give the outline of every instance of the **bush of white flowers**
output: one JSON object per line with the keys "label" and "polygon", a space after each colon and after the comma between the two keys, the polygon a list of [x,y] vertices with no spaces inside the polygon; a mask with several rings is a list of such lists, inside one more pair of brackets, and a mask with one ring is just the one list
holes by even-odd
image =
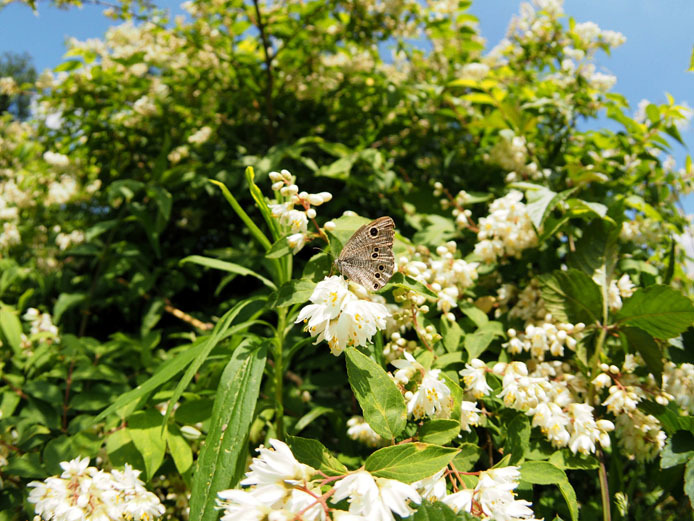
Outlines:
{"label": "bush of white flowers", "polygon": [[[176,519],[198,521],[592,520],[689,518],[694,491],[694,289],[678,239],[688,226],[677,201],[694,187],[691,159],[678,166],[669,154],[691,112],[671,99],[632,107],[614,89],[616,77],[596,70],[595,57],[625,42],[623,35],[566,15],[561,0],[535,0],[522,6],[499,45],[487,49],[466,1],[311,0],[284,2],[189,0],[182,5],[187,15],[174,17],[143,2],[113,3],[108,12],[114,23],[102,39],[69,40],[65,61],[30,85],[0,77],[2,96],[32,95],[33,115],[26,121],[0,115],[0,520],[89,521]],[[604,112],[617,130],[582,125]]]}

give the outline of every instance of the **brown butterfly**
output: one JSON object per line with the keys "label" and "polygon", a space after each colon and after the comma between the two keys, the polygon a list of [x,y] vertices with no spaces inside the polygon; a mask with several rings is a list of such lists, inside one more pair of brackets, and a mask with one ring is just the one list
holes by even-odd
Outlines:
{"label": "brown butterfly", "polygon": [[392,251],[394,235],[394,223],[391,217],[384,216],[360,227],[345,244],[338,258],[335,263],[339,271],[350,279],[362,285],[368,290],[377,290],[383,287],[392,276],[394,267],[394,256]]}

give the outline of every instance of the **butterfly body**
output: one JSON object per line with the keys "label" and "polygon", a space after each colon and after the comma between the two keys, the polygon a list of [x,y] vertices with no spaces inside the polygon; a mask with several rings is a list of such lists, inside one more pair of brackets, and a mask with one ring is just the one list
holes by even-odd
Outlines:
{"label": "butterfly body", "polygon": [[377,219],[359,228],[346,243],[335,263],[340,272],[352,280],[362,285],[368,290],[377,290],[383,287],[393,274],[394,264],[394,258],[392,250],[394,235],[394,223],[392,218],[386,216]]}

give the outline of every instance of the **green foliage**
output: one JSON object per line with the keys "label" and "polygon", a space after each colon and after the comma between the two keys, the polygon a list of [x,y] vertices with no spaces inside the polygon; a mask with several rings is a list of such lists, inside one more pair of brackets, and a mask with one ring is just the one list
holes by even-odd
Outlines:
{"label": "green foliage", "polygon": [[[597,52],[610,51],[618,37],[605,31],[594,36],[547,1],[510,28],[507,42],[487,53],[465,0],[442,13],[415,0],[377,5],[370,1],[212,2],[187,2],[188,17],[173,20],[142,2],[122,2],[110,15],[121,19],[100,42],[71,42],[63,64],[36,79],[27,57],[7,56],[1,63],[0,100],[0,520],[33,517],[27,482],[62,473],[61,463],[83,456],[107,470],[132,465],[166,507],[168,519],[216,520],[217,492],[238,485],[258,445],[285,439],[296,459],[314,470],[317,494],[330,494],[334,483],[357,470],[406,486],[442,472],[449,493],[466,489],[478,499],[494,470],[520,467],[520,478],[504,489],[532,502],[535,517],[577,519],[621,518],[643,520],[687,517],[694,494],[692,285],[678,240],[688,223],[677,207],[678,196],[693,190],[691,158],[678,170],[663,156],[683,142],[678,129],[687,112],[671,98],[645,106],[638,115],[593,67]],[[397,270],[377,296],[346,284],[327,296],[321,293],[342,247],[358,227],[383,214],[397,223],[393,249]],[[492,518],[477,499],[460,513],[431,497],[412,507],[414,521]],[[615,129],[581,130],[603,112]],[[29,94],[36,96],[36,112],[24,122]],[[343,510],[359,502],[332,504]]]}

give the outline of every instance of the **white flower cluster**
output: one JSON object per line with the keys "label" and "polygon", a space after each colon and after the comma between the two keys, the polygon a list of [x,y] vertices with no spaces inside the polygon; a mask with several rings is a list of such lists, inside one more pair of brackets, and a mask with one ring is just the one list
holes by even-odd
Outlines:
{"label": "white flower cluster", "polygon": [[30,336],[33,338],[39,338],[48,343],[59,342],[59,330],[57,326],[53,324],[51,315],[47,313],[41,313],[38,309],[31,307],[33,308],[28,308],[22,318],[30,323]]}
{"label": "white flower cluster", "polygon": [[527,325],[543,319],[548,313],[545,307],[544,301],[541,296],[541,288],[538,278],[532,278],[518,294],[516,287],[510,284],[501,285],[498,294],[499,307],[497,317],[507,310],[508,303],[514,299],[517,299],[514,305],[508,312],[510,318],[518,318],[523,320]]}
{"label": "white flower cluster", "polygon": [[328,342],[332,355],[339,356],[347,346],[364,346],[377,331],[385,329],[389,310],[382,304],[361,298],[351,291],[347,282],[342,276],[329,276],[317,284],[310,298],[311,304],[305,306],[300,312],[296,322],[305,322],[310,335],[318,337],[316,343],[324,340]]}
{"label": "white flower cluster", "polygon": [[464,489],[454,493],[448,494],[442,472],[438,473],[430,478],[414,483],[421,495],[431,501],[436,500],[444,503],[456,512],[466,512],[485,519],[493,519],[501,521],[518,521],[522,520],[535,521],[534,514],[531,508],[531,503],[525,500],[516,499],[514,491],[519,486],[520,474],[519,468],[515,466],[509,466],[487,470],[479,473],[479,479],[474,489]]}
{"label": "white flower cluster", "polygon": [[436,197],[440,196],[445,192],[448,197],[440,200],[440,203],[443,209],[447,209],[453,205],[452,213],[455,218],[456,225],[460,228],[466,228],[470,225],[470,221],[472,214],[471,210],[463,208],[470,200],[470,195],[464,190],[460,190],[455,197],[451,196],[449,192],[445,190],[442,183],[436,182],[434,185],[434,190],[433,192]]}
{"label": "white flower cluster", "polygon": [[[628,274],[624,274],[617,280],[611,280],[607,291],[608,308],[612,311],[618,311],[623,305],[622,299],[625,298],[631,297],[636,289]],[[593,279],[598,285],[602,285],[604,278],[604,272],[602,268],[595,271]]]}
{"label": "white flower cluster", "polygon": [[68,234],[61,232],[56,236],[55,240],[56,244],[61,251],[65,251],[72,246],[83,243],[85,239],[85,235],[83,231],[79,230],[74,230]]}
{"label": "white flower cluster", "polygon": [[64,472],[59,476],[50,477],[43,481],[34,481],[28,484],[33,488],[29,495],[29,501],[35,504],[35,510],[40,519],[47,521],[120,521],[124,519],[150,521],[163,515],[165,510],[157,496],[145,489],[143,482],[138,478],[139,473],[127,464],[123,471],[113,470],[107,473],[89,465],[89,458],[77,458],[71,461],[59,463]]}
{"label": "white flower cluster", "polygon": [[56,153],[51,151],[46,151],[43,155],[43,159],[49,164],[53,166],[60,167],[67,167],[70,163],[69,158],[65,155],[60,153]]}
{"label": "white flower cluster", "polygon": [[379,447],[384,445],[386,441],[372,429],[370,425],[366,422],[362,416],[352,416],[347,422],[347,436],[352,439],[360,442],[370,447]]}
{"label": "white flower cluster", "polygon": [[630,457],[639,461],[649,461],[657,457],[665,446],[666,438],[666,434],[662,431],[660,422],[654,416],[645,414],[640,409],[635,409],[628,414],[622,414],[616,417],[616,423],[619,444]]}
{"label": "white flower cluster", "polygon": [[542,322],[527,324],[524,332],[518,332],[512,328],[507,330],[509,341],[501,345],[512,354],[519,354],[523,352],[530,352],[531,356],[541,361],[544,360],[547,352],[556,357],[563,356],[565,347],[573,351],[585,327],[583,323],[574,324],[568,323],[557,323],[553,321],[551,314],[547,314]]}
{"label": "white flower cluster", "polygon": [[683,410],[687,411],[691,414],[694,414],[694,365],[690,363],[684,363],[678,366],[673,363],[668,361],[665,365],[663,372],[663,390],[669,394],[678,404]]}
{"label": "white flower cluster", "polygon": [[426,249],[421,248],[413,254],[413,259],[401,257],[398,262],[400,271],[421,282],[437,294],[437,309],[448,316],[448,320],[455,321],[455,316],[451,313],[451,309],[455,308],[465,289],[474,285],[478,277],[477,270],[479,263],[466,261],[455,257],[457,247],[455,241],[450,241],[445,244],[437,247],[435,257]]}
{"label": "white flower cluster", "polygon": [[18,92],[18,87],[15,80],[9,76],[4,77],[0,77],[0,95],[7,96],[12,96]]}
{"label": "white flower cluster", "polygon": [[460,78],[468,80],[480,81],[487,77],[489,73],[490,69],[488,65],[482,63],[473,62],[464,65],[460,73]]}
{"label": "white flower cluster", "polygon": [[261,455],[254,459],[241,485],[251,487],[243,490],[226,490],[219,493],[218,505],[223,510],[222,521],[257,520],[287,521],[300,518],[306,521],[322,521],[327,519],[327,513],[323,506],[329,494],[332,504],[347,500],[349,507],[348,513],[343,511],[333,511],[333,519],[355,520],[394,521],[394,513],[407,518],[413,511],[408,502],[421,503],[421,498],[413,486],[394,480],[374,477],[366,471],[362,470],[351,473],[334,483],[332,490],[327,494],[323,494],[320,483],[310,480],[319,473],[309,466],[298,462],[287,445],[273,438],[270,442],[271,448],[261,447],[258,451]]}
{"label": "white flower cluster", "polygon": [[[532,417],[532,425],[539,427],[548,440],[556,447],[567,447],[574,453],[586,454],[595,452],[597,443],[605,448],[610,446],[609,432],[614,431],[614,424],[608,420],[595,420],[592,406],[584,403],[576,403],[569,385],[583,386],[581,382],[572,382],[571,379],[580,379],[562,371],[560,362],[539,364],[535,371],[531,373],[523,362],[500,363],[494,366],[493,373],[502,378],[502,389],[498,395],[507,407],[523,411],[527,415]],[[485,379],[486,367],[482,361],[473,358],[460,373],[467,388],[476,398],[489,394],[491,390]]]}
{"label": "white flower cluster", "polygon": [[[440,369],[425,369],[409,352],[404,352],[404,359],[395,360],[390,363],[398,369],[393,375],[393,379],[402,386],[407,404],[407,414],[416,420],[426,417],[435,418],[450,418],[454,400],[449,389],[442,378]],[[421,375],[421,380],[415,386],[414,390],[407,390],[403,387],[411,382],[415,375]]]}
{"label": "white flower cluster", "polygon": [[643,360],[631,354],[627,354],[621,370],[613,365],[601,364],[600,368],[603,372],[595,377],[592,382],[597,390],[608,388],[608,396],[602,403],[616,418],[617,432],[620,444],[630,456],[642,461],[653,459],[665,445],[666,435],[661,429],[660,423],[654,416],[645,414],[637,408],[638,403],[645,399],[648,393],[653,395],[655,401],[664,405],[674,396],[668,392],[669,375],[666,376],[668,367],[663,375],[663,390],[659,389],[651,375],[645,385],[634,372],[639,365],[643,365]]}
{"label": "white flower cluster", "polygon": [[212,129],[208,126],[204,126],[198,130],[188,137],[188,142],[196,145],[200,145],[208,141],[212,133]]}
{"label": "white flower cluster", "polygon": [[59,179],[51,182],[48,186],[48,195],[44,202],[48,205],[60,205],[69,202],[78,192],[78,184],[74,177],[67,175],[62,175]]}
{"label": "white flower cluster", "polygon": [[622,241],[631,241],[638,245],[644,245],[651,244],[658,241],[662,235],[662,226],[656,221],[640,216],[636,216],[633,220],[623,221],[619,236]]}
{"label": "white flower cluster", "polygon": [[17,226],[14,222],[2,222],[2,227],[0,235],[0,249],[5,250],[21,242],[21,236],[19,230]]}
{"label": "white flower cluster", "polygon": [[573,27],[573,32],[580,40],[584,48],[589,49],[602,43],[612,48],[622,45],[626,42],[626,37],[620,32],[609,30],[601,30],[597,24],[591,21],[578,23]]}
{"label": "white flower cluster", "polygon": [[523,195],[520,191],[512,190],[505,196],[492,202],[489,209],[489,216],[480,219],[479,223],[478,242],[475,246],[475,254],[479,255],[485,262],[496,262],[499,257],[510,256],[520,257],[521,252],[525,249],[536,246],[538,239],[530,218],[525,204],[521,202]]}
{"label": "white flower cluster", "polygon": [[[284,169],[280,172],[270,172],[269,176],[272,183],[272,189],[287,201],[269,205],[273,216],[283,225],[290,228],[290,234],[287,238],[288,243],[295,254],[302,249],[309,237],[308,226],[308,220],[316,218],[316,210],[311,206],[319,206],[331,200],[333,196],[328,192],[323,192],[316,194],[310,194],[306,192],[299,192],[299,188],[295,183],[295,178],[288,170]],[[304,209],[300,210],[295,209],[295,205],[299,205]]]}
{"label": "white flower cluster", "polygon": [[525,2],[521,3],[519,15],[513,17],[507,30],[507,37],[516,39],[522,44],[537,42],[547,42],[552,38],[554,30],[554,25],[557,21],[558,17],[563,13],[562,2],[558,0],[551,1],[537,0],[532,2],[543,11],[538,14],[530,3]]}

